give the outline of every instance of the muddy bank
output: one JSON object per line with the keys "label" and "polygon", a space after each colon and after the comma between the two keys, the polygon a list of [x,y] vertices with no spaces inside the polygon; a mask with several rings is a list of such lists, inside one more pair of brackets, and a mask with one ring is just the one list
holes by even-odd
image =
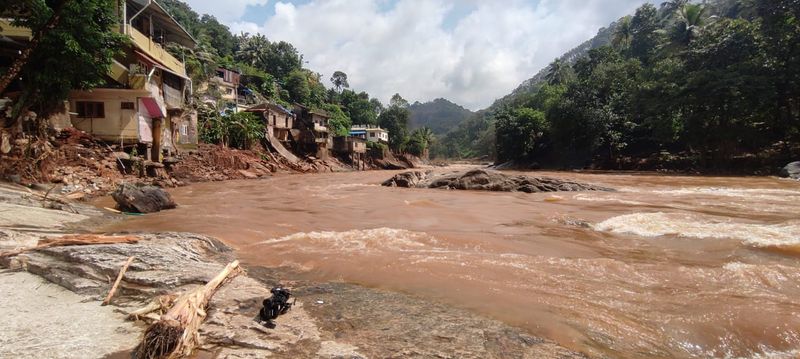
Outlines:
{"label": "muddy bank", "polygon": [[[462,310],[427,301],[423,298],[340,283],[320,283],[292,280],[300,276],[286,269],[257,267],[249,269],[250,275],[237,277],[214,296],[205,322],[201,328],[202,349],[221,358],[304,357],[338,358],[405,357],[521,358],[525,357],[558,358],[582,356],[543,339],[532,337],[521,330]],[[143,306],[157,295],[181,292],[201,285],[215,275],[235,254],[230,247],[212,237],[183,233],[136,233],[137,243],[42,248],[1,260],[0,286],[15,303],[0,309],[3,334],[0,356],[78,358],[104,357],[110,354],[123,355],[139,340],[145,324],[126,320],[126,313]],[[73,205],[76,213],[55,209],[42,209],[39,202],[26,198],[27,191],[4,186],[0,205],[13,206],[21,224],[13,220],[3,223],[0,249],[31,247],[42,236],[54,237],[84,229],[97,221],[111,221],[117,218],[77,203]],[[292,288],[298,302],[288,314],[278,318],[274,329],[267,328],[255,320],[262,300],[269,296],[269,288],[278,284]],[[107,293],[120,266],[130,255],[135,257],[111,306],[102,308],[99,303]],[[38,221],[25,221],[26,216],[37,217]]]}

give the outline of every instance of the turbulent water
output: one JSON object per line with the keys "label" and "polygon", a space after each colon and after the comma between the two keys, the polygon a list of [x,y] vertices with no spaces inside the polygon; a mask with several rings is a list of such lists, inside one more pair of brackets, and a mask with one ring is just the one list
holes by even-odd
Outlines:
{"label": "turbulent water", "polygon": [[545,173],[541,174],[616,188],[620,191],[545,194],[497,193],[388,188],[379,186],[392,172],[363,172],[359,173],[274,176],[267,180],[200,184],[172,191],[180,207],[176,210],[131,219],[108,230],[189,231],[217,236],[238,248],[240,257],[249,264],[292,267],[311,279],[344,281],[409,293],[463,307],[529,330],[534,335],[550,338],[567,347],[595,356],[633,358],[674,357],[776,358],[800,356],[800,210],[800,183],[770,178],[724,177],[682,177],[627,174]]}

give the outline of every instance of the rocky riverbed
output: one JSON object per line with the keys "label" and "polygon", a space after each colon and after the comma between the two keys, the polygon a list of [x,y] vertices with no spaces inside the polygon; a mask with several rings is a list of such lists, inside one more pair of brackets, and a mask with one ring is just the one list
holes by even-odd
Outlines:
{"label": "rocky riverbed", "polygon": [[[467,311],[428,301],[422,298],[343,283],[318,283],[292,280],[298,277],[287,269],[255,267],[224,286],[212,299],[207,317],[200,331],[203,350],[212,357],[227,358],[302,357],[338,358],[364,358],[368,357],[551,358],[583,357],[549,341],[533,337],[521,330]],[[10,302],[0,309],[0,357],[96,358],[127,357],[146,326],[142,321],[129,321],[126,314],[145,305],[158,295],[181,292],[203,284],[234,258],[232,248],[214,238],[186,233],[128,233],[139,240],[134,243],[41,248],[0,259],[0,287]],[[0,211],[6,212],[0,222],[0,251],[33,247],[39,239],[86,231],[101,223],[119,220],[119,215],[81,204],[43,199],[44,194],[29,191],[23,188],[3,185],[0,189]],[[269,295],[269,289],[276,285],[290,287],[298,301],[290,312],[276,320],[276,328],[267,328],[256,320],[261,301]],[[135,257],[111,306],[99,306],[120,267],[130,255]]]}
{"label": "rocky riverbed", "polygon": [[614,191],[610,188],[546,177],[534,177],[519,175],[508,175],[500,172],[480,169],[474,169],[467,171],[459,171],[442,174],[436,174],[432,171],[411,171],[398,174],[383,183],[383,186],[392,187],[421,188],[433,188],[486,191],[505,192],[523,192],[530,193],[553,192],[590,191]]}

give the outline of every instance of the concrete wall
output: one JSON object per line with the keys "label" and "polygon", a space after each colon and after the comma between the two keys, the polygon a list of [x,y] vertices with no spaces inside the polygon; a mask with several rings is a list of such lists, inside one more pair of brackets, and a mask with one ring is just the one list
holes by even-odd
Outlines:
{"label": "concrete wall", "polygon": [[[70,94],[69,105],[72,112],[69,119],[74,127],[96,136],[105,141],[113,142],[138,143],[138,120],[137,113],[139,104],[136,98],[149,96],[148,91],[111,89],[97,89],[92,91],[75,91]],[[104,103],[104,118],[80,118],[74,113],[78,111],[76,103],[80,101],[99,102]],[[133,103],[133,109],[121,109],[123,102]]]}

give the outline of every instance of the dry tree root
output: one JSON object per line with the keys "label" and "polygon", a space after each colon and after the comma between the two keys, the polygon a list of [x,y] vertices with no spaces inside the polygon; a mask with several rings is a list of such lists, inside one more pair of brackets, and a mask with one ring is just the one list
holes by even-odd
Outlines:
{"label": "dry tree root", "polygon": [[143,339],[134,351],[133,357],[137,359],[158,359],[177,358],[190,356],[199,343],[199,328],[206,316],[206,312],[210,300],[220,287],[235,277],[243,271],[238,261],[234,261],[204,286],[185,293],[176,299],[173,307],[146,330]]}

